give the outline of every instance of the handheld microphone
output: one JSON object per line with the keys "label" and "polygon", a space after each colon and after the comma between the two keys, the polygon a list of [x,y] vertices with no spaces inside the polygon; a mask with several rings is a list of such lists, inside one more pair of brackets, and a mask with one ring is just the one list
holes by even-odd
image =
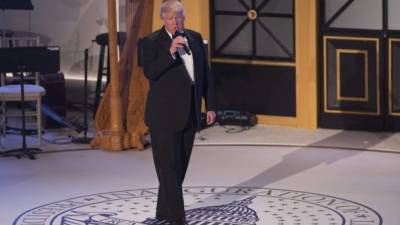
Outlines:
{"label": "handheld microphone", "polygon": [[[180,36],[184,38],[186,37],[186,35],[184,31],[183,30],[179,31],[177,30],[174,35],[174,38],[178,36]],[[191,55],[190,50],[187,44],[183,44],[183,48],[186,54]]]}

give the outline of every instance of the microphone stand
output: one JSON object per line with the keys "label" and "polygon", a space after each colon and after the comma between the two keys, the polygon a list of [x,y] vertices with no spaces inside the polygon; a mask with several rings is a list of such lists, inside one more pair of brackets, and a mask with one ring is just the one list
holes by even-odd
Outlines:
{"label": "microphone stand", "polygon": [[[26,139],[26,135],[25,114],[25,108],[24,103],[25,105],[24,88],[24,76],[22,71],[24,71],[24,66],[20,66],[20,79],[21,99],[21,103],[22,123],[22,128],[21,132],[22,134],[22,147],[17,149],[11,150],[6,151],[1,153],[2,155],[7,157],[14,156],[18,158],[19,159],[23,157],[23,156],[27,156],[29,159],[34,160],[36,159],[35,154],[36,154],[42,151],[41,149],[37,148],[28,148],[27,146]],[[37,131],[40,132],[42,131]]]}
{"label": "microphone stand", "polygon": [[83,128],[84,136],[80,138],[74,138],[72,139],[72,143],[88,144],[91,142],[92,138],[88,138],[87,136],[88,124],[88,117],[87,113],[88,107],[87,101],[88,89],[88,54],[89,50],[87,47],[84,51],[84,121]]}

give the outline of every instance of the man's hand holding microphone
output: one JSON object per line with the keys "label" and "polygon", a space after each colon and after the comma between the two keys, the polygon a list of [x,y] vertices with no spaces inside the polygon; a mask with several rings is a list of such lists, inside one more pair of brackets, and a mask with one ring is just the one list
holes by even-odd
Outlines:
{"label": "man's hand holding microphone", "polygon": [[175,54],[178,50],[178,48],[180,48],[184,49],[185,53],[189,55],[191,54],[190,51],[190,50],[187,44],[186,36],[184,32],[185,31],[175,31],[177,32],[173,35],[173,39],[170,48],[170,52],[171,54]]}

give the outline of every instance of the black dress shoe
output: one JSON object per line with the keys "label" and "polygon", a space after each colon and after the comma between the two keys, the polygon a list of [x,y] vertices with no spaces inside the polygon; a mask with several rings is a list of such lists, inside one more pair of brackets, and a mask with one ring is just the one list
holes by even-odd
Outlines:
{"label": "black dress shoe", "polygon": [[188,223],[184,220],[180,221],[176,221],[170,224],[173,225],[188,225]]}

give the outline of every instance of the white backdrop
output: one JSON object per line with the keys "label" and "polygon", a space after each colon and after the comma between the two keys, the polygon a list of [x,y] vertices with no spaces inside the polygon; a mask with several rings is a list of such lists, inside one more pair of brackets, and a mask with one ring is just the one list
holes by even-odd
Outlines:
{"label": "white backdrop", "polygon": [[[83,72],[84,49],[90,47],[96,36],[101,33],[107,32],[107,0],[32,0],[34,7],[34,11],[9,10],[1,13],[0,20],[5,20],[0,23],[1,26],[6,28],[15,32],[14,36],[27,36],[31,35],[40,36],[41,41],[41,45],[52,45],[59,46],[61,50],[61,70],[64,74],[67,81],[67,97],[69,101],[74,101],[82,98],[77,96],[78,93],[82,93],[82,91],[75,91],[75,89],[81,89],[83,83],[84,71]],[[97,71],[99,48],[95,43],[90,50],[89,55],[89,80],[95,80],[97,75]],[[123,0],[118,0],[121,2],[120,7],[120,18],[123,18],[125,10]],[[125,24],[124,18],[119,23]],[[124,29],[124,25],[120,25],[121,29]]]}

